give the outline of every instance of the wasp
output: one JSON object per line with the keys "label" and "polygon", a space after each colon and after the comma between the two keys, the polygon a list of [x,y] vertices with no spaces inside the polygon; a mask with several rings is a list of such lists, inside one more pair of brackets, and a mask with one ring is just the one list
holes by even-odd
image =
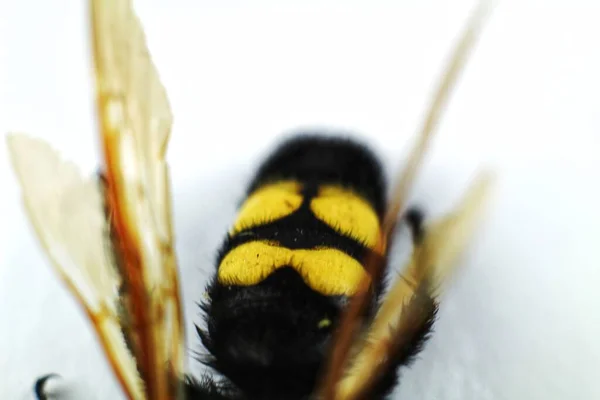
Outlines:
{"label": "wasp", "polygon": [[[342,137],[328,137],[308,131],[281,143],[257,169],[236,218],[221,245],[202,306],[206,327],[196,329],[207,354],[200,359],[214,371],[197,379],[186,374],[184,325],[171,210],[171,188],[166,154],[173,119],[167,95],[150,56],[143,30],[129,0],[90,0],[98,128],[103,157],[98,176],[85,177],[46,142],[24,134],[10,134],[7,138],[12,164],[19,180],[28,217],[53,267],[86,313],[127,399],[143,400],[210,399],[327,399],[375,399],[387,397],[398,382],[398,367],[409,365],[423,347],[434,324],[441,291],[478,224],[494,177],[485,172],[476,180],[452,213],[428,223],[419,208],[407,207],[406,199],[451,91],[475,43],[489,9],[482,4],[473,15],[450,60],[408,160],[389,187],[376,155],[361,143]],[[384,291],[389,255],[398,223],[405,223],[412,229],[412,254],[396,280]],[[34,387],[39,399],[49,398],[43,390],[48,377],[42,377]]]}

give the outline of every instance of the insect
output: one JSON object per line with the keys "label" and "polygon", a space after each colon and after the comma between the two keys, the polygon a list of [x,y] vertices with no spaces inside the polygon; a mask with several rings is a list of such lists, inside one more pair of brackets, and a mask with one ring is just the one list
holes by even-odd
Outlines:
{"label": "insect", "polygon": [[[236,220],[225,239],[218,256],[214,276],[207,286],[207,299],[202,303],[207,327],[196,329],[208,355],[202,360],[216,372],[199,380],[185,375],[185,342],[171,211],[169,172],[165,157],[173,118],[167,97],[147,49],[142,29],[129,0],[90,0],[99,130],[104,158],[97,177],[85,178],[47,143],[23,134],[10,134],[7,140],[12,163],[19,180],[28,216],[52,264],[89,317],[117,379],[129,399],[169,400],[184,399],[373,399],[385,397],[397,383],[399,366],[409,364],[425,343],[435,319],[440,291],[477,225],[492,183],[491,174],[481,174],[453,213],[427,224],[419,210],[405,208],[405,201],[450,92],[479,33],[487,8],[478,7],[453,55],[419,136],[404,168],[393,183],[390,200],[386,201],[386,186],[378,160],[366,147],[350,140],[307,135],[287,140],[259,167]],[[384,296],[384,275],[398,220],[410,225],[414,242],[410,260]],[[36,396],[44,399],[45,376],[36,382]]]}

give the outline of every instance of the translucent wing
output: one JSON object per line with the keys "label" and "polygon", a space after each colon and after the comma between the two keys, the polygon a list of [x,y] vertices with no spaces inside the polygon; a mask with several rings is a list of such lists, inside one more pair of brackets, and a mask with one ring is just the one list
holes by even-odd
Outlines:
{"label": "translucent wing", "polygon": [[105,217],[103,196],[98,182],[92,179],[83,179],[75,165],[64,161],[46,142],[18,134],[8,135],[7,143],[11,160],[22,189],[22,193],[27,212],[39,239],[57,271],[84,308],[88,316],[93,323],[109,360],[128,396],[133,399],[144,399],[143,388],[137,371],[136,362],[127,347],[120,323],[121,299],[118,292],[122,282],[111,247],[109,223]]}
{"label": "translucent wing", "polygon": [[[400,211],[404,209],[406,198],[418,171],[454,85],[463,69],[473,47],[478,38],[485,19],[491,9],[490,4],[482,1],[470,20],[466,30],[454,51],[430,106],[422,128],[412,149],[403,171],[399,173],[393,188],[392,195],[382,226],[382,231],[377,251],[382,252],[391,245],[392,237]],[[323,398],[330,399],[340,399],[353,398],[356,393],[362,393],[362,388],[358,383],[354,386],[344,383],[343,388],[344,392],[338,392],[338,386],[345,375],[351,349],[357,345],[355,341],[362,325],[361,314],[368,301],[369,296],[357,295],[351,302],[341,321],[328,367],[320,392]],[[372,281],[379,281],[384,266],[374,257],[365,262],[369,277],[361,283],[359,293],[368,293]],[[361,370],[370,368],[367,364],[361,363]],[[400,314],[402,306],[396,308]],[[371,369],[375,369],[376,365],[371,365]]]}
{"label": "translucent wing", "polygon": [[65,162],[45,143],[20,135],[11,135],[8,140],[13,164],[22,186],[25,203],[31,220],[55,267],[84,307],[92,321],[111,363],[129,398],[166,400],[180,398],[180,378],[184,370],[184,335],[170,211],[170,186],[165,154],[170,133],[172,118],[165,91],[150,58],[141,26],[128,0],[91,0],[91,16],[100,136],[104,151],[103,180],[84,180],[73,165]]}
{"label": "translucent wing", "polygon": [[376,377],[383,371],[389,359],[401,349],[403,344],[410,341],[422,328],[426,323],[434,308],[434,303],[444,283],[454,270],[456,259],[465,248],[472,237],[485,205],[493,181],[491,175],[486,174],[481,176],[471,188],[454,212],[435,222],[425,230],[425,235],[419,246],[414,250],[410,261],[400,278],[396,281],[388,294],[367,334],[365,343],[339,387],[338,398],[345,399],[363,398]]}
{"label": "translucent wing", "polygon": [[119,240],[122,269],[127,281],[128,314],[135,329],[135,342],[134,353],[149,399],[176,399],[179,395],[179,379],[184,369],[184,336],[176,261],[173,246],[173,233],[170,211],[170,183],[165,155],[171,128],[172,118],[166,94],[150,57],[141,25],[133,11],[130,0],[92,0],[91,9],[97,100],[101,137],[104,149],[108,200],[114,217],[115,232]]}

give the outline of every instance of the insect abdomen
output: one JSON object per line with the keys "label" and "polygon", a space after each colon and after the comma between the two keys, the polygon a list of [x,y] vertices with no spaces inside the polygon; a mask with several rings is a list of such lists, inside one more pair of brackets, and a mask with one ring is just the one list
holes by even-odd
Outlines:
{"label": "insect abdomen", "polygon": [[204,346],[210,354],[204,362],[223,375],[242,393],[250,398],[271,399],[305,399],[314,389],[332,332],[348,297],[355,293],[359,281],[366,274],[363,262],[380,235],[380,220],[383,213],[385,188],[381,169],[375,157],[364,147],[348,140],[313,136],[299,136],[283,143],[261,165],[247,192],[247,196],[217,258],[217,275],[207,286],[208,299],[203,305],[207,328],[198,330]]}
{"label": "insect abdomen", "polygon": [[248,191],[248,195],[231,230],[220,257],[218,279],[223,284],[246,286],[256,285],[278,269],[284,267],[292,267],[313,290],[325,295],[352,295],[365,273],[362,263],[366,252],[374,248],[379,237],[384,191],[381,169],[375,157],[363,146],[345,139],[308,136],[300,136],[284,143],[262,164]]}

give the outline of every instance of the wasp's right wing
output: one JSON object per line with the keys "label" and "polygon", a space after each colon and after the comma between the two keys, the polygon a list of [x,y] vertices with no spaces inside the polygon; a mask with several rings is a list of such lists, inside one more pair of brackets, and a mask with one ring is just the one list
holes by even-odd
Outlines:
{"label": "wasp's right wing", "polygon": [[143,386],[137,370],[136,362],[129,349],[124,337],[121,320],[123,307],[120,291],[123,283],[117,267],[110,237],[110,224],[105,213],[105,206],[100,181],[83,178],[75,165],[61,159],[60,155],[44,141],[21,134],[12,134],[6,139],[13,167],[20,183],[27,213],[40,241],[56,270],[83,307],[92,322],[110,362],[129,398],[138,400],[145,399]]}
{"label": "wasp's right wing", "polygon": [[[492,7],[486,0],[481,0],[458,44],[452,53],[416,141],[404,168],[397,176],[393,187],[392,196],[382,226],[377,252],[384,253],[391,245],[399,214],[404,211],[407,195],[414,181],[452,91],[480,34],[481,29]],[[363,321],[360,317],[367,303],[369,297],[368,292],[372,282],[381,280],[384,266],[374,257],[365,261],[368,276],[361,283],[358,291],[359,295],[354,297],[342,318],[325,376],[319,389],[321,396],[327,399],[350,399],[365,393],[364,391],[376,377],[373,372],[381,370],[377,365],[381,359],[370,355],[361,354],[359,360],[368,360],[355,362],[348,372],[351,351],[362,347],[360,336]],[[395,302],[393,289],[386,299],[386,303],[397,311],[394,315],[402,314],[402,303]],[[390,348],[385,346],[393,338],[388,335],[375,336],[371,330],[370,339],[375,342],[379,341],[384,351]],[[418,310],[415,303],[411,310]],[[361,375],[370,379],[364,380]],[[378,354],[383,357],[388,354]],[[409,314],[404,313],[404,318]],[[444,253],[432,253],[438,255]]]}
{"label": "wasp's right wing", "polygon": [[413,251],[409,264],[395,282],[379,310],[367,334],[361,350],[353,361],[351,367],[340,385],[338,395],[340,399],[358,399],[364,396],[392,359],[405,358],[407,343],[411,343],[428,323],[436,309],[437,300],[442,288],[455,269],[457,257],[461,255],[470,241],[484,211],[493,181],[492,174],[483,174],[472,186],[459,205],[456,210],[425,228],[423,239]]}

